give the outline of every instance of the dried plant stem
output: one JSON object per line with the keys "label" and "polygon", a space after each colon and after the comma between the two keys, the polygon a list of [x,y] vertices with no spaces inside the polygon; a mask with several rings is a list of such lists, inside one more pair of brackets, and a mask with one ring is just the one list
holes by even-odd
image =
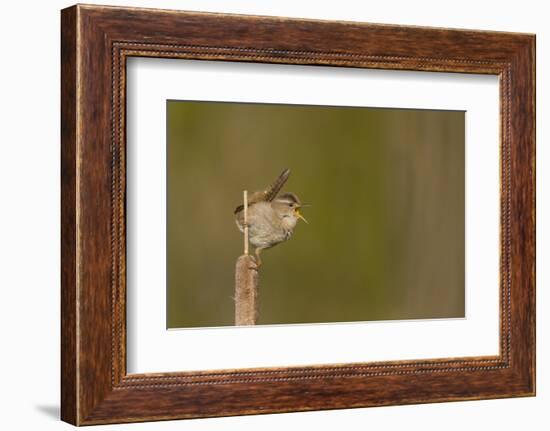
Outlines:
{"label": "dried plant stem", "polygon": [[235,274],[235,324],[239,326],[242,325],[256,325],[258,318],[258,272],[256,268],[255,262],[253,257],[248,255],[242,255],[237,259]]}
{"label": "dried plant stem", "polygon": [[258,318],[258,273],[255,261],[253,257],[249,256],[249,247],[248,238],[249,234],[248,227],[248,197],[246,189],[243,193],[244,219],[244,254],[238,258],[235,271],[235,324],[240,326],[243,325],[256,325]]}
{"label": "dried plant stem", "polygon": [[244,190],[243,194],[244,216],[244,255],[248,255],[249,251],[249,244],[248,240],[249,235],[248,220],[248,195],[247,190]]}

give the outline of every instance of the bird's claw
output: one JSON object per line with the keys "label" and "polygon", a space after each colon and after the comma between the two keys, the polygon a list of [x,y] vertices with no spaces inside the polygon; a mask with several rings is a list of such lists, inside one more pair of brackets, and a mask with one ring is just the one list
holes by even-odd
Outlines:
{"label": "bird's claw", "polygon": [[258,271],[260,267],[262,264],[261,260],[257,261],[259,260],[255,257],[252,257],[252,262],[253,260],[254,265],[249,267],[249,269]]}

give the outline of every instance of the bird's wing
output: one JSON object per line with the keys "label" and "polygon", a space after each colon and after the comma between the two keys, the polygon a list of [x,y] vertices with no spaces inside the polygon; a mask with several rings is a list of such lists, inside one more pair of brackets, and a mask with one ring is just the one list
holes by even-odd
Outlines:
{"label": "bird's wing", "polygon": [[[255,203],[265,201],[269,202],[273,201],[288,179],[290,174],[290,169],[285,169],[271,185],[263,191],[255,192],[249,195],[248,200],[248,207]],[[241,204],[235,209],[234,214],[238,213],[244,209],[244,205]]]}

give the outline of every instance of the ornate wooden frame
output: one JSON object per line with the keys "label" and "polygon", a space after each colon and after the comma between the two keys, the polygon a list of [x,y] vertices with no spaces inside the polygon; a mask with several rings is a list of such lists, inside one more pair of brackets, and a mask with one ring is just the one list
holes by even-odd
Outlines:
{"label": "ornate wooden frame", "polygon": [[[61,46],[62,50],[62,326],[61,419],[76,425],[372,406],[535,395],[535,35],[275,18],[79,5],[62,10]],[[500,76],[501,136],[501,180],[500,355],[492,357],[469,357],[428,360],[279,368],[127,375],[125,343],[125,93],[126,59],[130,56],[136,56],[371,68],[492,74]]]}

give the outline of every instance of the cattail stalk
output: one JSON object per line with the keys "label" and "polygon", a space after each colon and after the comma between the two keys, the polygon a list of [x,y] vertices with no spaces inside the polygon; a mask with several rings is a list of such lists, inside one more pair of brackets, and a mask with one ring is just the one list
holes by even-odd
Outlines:
{"label": "cattail stalk", "polygon": [[237,260],[235,272],[235,323],[237,326],[248,325],[256,325],[258,318],[258,273],[254,259],[248,253],[248,198],[246,189],[243,194],[244,214],[244,254],[240,256]]}
{"label": "cattail stalk", "polygon": [[249,234],[248,225],[248,195],[247,190],[244,190],[243,194],[244,216],[244,255],[248,255],[249,245],[248,238]]}

